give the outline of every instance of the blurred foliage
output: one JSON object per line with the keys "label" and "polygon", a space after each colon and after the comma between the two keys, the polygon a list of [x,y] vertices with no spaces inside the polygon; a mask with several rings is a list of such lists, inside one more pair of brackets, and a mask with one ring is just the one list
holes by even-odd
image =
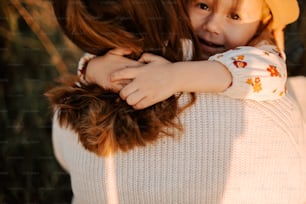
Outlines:
{"label": "blurred foliage", "polygon": [[[47,89],[55,84],[54,80],[66,69],[75,72],[75,68],[81,53],[76,47],[63,36],[54,17],[50,2],[39,0],[27,0],[21,1],[22,5],[15,1],[0,0],[0,92],[0,199],[0,203],[10,203],[14,204],[29,203],[70,203],[72,196],[69,177],[58,164],[53,155],[51,139],[51,112],[46,99],[43,94]],[[57,53],[62,59],[53,60]],[[56,47],[56,52],[52,50],[52,46]],[[50,40],[49,44],[41,42]],[[42,39],[38,34],[44,36]],[[64,65],[59,62],[63,61]]]}
{"label": "blurred foliage", "polygon": [[[27,203],[70,203],[72,194],[69,177],[55,160],[52,149],[51,136],[51,113],[46,98],[42,95],[47,89],[55,84],[54,79],[58,78],[64,71],[75,72],[78,60],[82,53],[62,34],[55,20],[50,2],[46,0],[0,0],[0,182],[0,203],[10,203],[14,204]],[[289,72],[290,75],[306,75],[304,44],[306,37],[306,22],[305,11],[299,22],[289,26],[286,33],[286,42]]]}
{"label": "blurred foliage", "polygon": [[301,0],[297,1],[299,2],[301,13],[299,18],[297,22],[286,27],[285,38],[286,52],[287,58],[288,76],[291,76],[302,75],[306,76],[306,54],[305,50],[306,40],[306,4],[305,0]]}

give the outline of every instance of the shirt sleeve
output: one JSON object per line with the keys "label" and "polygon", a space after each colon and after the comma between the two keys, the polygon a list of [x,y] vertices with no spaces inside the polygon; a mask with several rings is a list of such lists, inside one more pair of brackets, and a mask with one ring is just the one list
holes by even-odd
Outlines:
{"label": "shirt sleeve", "polygon": [[77,75],[78,75],[82,83],[87,84],[89,83],[86,80],[85,76],[88,62],[92,59],[96,57],[97,56],[89,53],[85,53],[80,59],[78,65],[77,71]]}
{"label": "shirt sleeve", "polygon": [[284,53],[281,53],[274,45],[264,45],[259,47],[243,46],[230,50],[224,53],[217,54],[209,58],[209,60],[218,61],[227,67],[232,76],[232,83],[229,88],[220,94],[233,98],[242,99],[249,99],[258,101],[273,100],[281,98],[286,92],[285,86],[287,78],[287,70]]}

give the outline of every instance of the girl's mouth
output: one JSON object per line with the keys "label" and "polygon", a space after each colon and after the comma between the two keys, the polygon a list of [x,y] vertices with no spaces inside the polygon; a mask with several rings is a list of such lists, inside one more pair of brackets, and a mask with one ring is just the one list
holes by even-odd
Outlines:
{"label": "girl's mouth", "polygon": [[204,59],[208,59],[209,57],[219,53],[225,52],[226,50],[225,46],[221,44],[217,44],[210,41],[205,40],[202,38],[198,37],[200,46],[201,54],[201,58]]}
{"label": "girl's mouth", "polygon": [[215,49],[225,49],[224,45],[216,44],[205,40],[201,38],[199,38],[199,42],[202,44]]}

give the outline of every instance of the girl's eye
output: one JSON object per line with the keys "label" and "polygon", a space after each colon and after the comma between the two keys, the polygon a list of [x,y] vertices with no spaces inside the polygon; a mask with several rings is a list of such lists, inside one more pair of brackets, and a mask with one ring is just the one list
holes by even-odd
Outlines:
{"label": "girl's eye", "polygon": [[198,3],[198,7],[203,10],[208,10],[208,8],[207,4],[203,3]]}
{"label": "girl's eye", "polygon": [[240,16],[238,14],[232,13],[234,14],[230,14],[230,18],[234,20],[240,20]]}

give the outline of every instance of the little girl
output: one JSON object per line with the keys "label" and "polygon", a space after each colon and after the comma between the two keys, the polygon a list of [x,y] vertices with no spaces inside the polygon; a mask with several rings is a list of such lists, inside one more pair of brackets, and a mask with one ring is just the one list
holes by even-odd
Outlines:
{"label": "little girl", "polygon": [[[120,96],[136,109],[142,109],[165,99],[178,92],[210,92],[217,93],[238,99],[271,100],[278,99],[286,93],[285,85],[287,77],[285,59],[283,52],[283,30],[286,25],[296,20],[299,13],[298,5],[296,0],[279,1],[275,0],[262,0],[240,1],[236,5],[235,1],[221,0],[201,0],[199,1],[185,1],[185,5],[188,10],[191,23],[200,45],[201,58],[209,61],[195,61],[171,63],[163,58],[149,54],[145,54],[137,61],[147,65],[142,65],[127,60],[125,65],[113,63],[112,65],[114,70],[122,68],[118,71],[113,73],[109,77],[105,77],[111,72],[99,71],[104,64],[109,65],[107,61],[110,57],[106,55],[89,63],[86,73],[86,78],[89,82],[93,82],[105,87],[110,87],[120,89]],[[189,41],[185,41],[184,48],[187,53],[191,46]],[[83,65],[86,57],[81,60],[79,70],[84,73]],[[128,82],[130,79],[131,83],[118,86],[118,82],[123,81]],[[116,61],[113,55],[111,61]],[[123,60],[118,56],[117,60]],[[286,11],[286,15],[282,14]],[[136,64],[137,68],[133,68]]]}

